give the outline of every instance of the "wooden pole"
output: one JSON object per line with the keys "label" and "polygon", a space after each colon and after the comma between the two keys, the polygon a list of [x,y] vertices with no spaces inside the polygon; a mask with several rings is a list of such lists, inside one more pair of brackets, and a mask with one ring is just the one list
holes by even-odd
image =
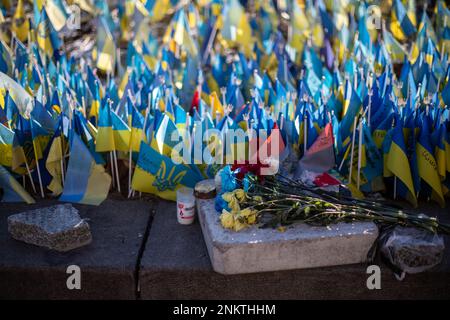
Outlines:
{"label": "wooden pole", "polygon": [[114,150],[113,153],[115,169],[117,182],[117,188],[120,194],[121,190],[120,187],[120,182],[118,168],[117,156],[117,152],[118,151]]}
{"label": "wooden pole", "polygon": [[112,180],[113,188],[115,188],[115,176],[113,156],[112,151],[110,151],[110,164]]}
{"label": "wooden pole", "polygon": [[39,166],[39,161],[37,156],[36,147],[34,140],[33,141],[33,145],[35,157],[36,163],[36,168],[37,170],[39,183],[40,187],[41,197],[44,198],[44,193],[42,181],[41,174]]}
{"label": "wooden pole", "polygon": [[352,141],[351,154],[350,162],[349,177],[349,184],[353,183],[352,182],[351,177],[352,179],[352,172],[354,153],[355,139],[356,133],[357,119],[356,116],[354,120],[353,131]]}
{"label": "wooden pole", "polygon": [[128,183],[129,193],[128,197],[129,199],[130,195],[132,189],[131,185],[132,167],[132,146],[130,142],[129,155],[129,172]]}
{"label": "wooden pole", "polygon": [[358,151],[358,165],[357,169],[358,173],[357,180],[357,188],[359,191],[360,185],[360,180],[361,166],[362,148],[362,120],[361,118],[359,125],[359,132]]}
{"label": "wooden pole", "polygon": [[25,164],[27,171],[34,193],[37,193],[34,183],[32,178],[30,169],[27,161],[25,157],[24,160],[25,158]]}
{"label": "wooden pole", "polygon": [[306,154],[307,150],[307,132],[308,134],[307,125],[307,114],[305,111],[304,116],[304,125],[303,129],[304,133],[304,155]]}

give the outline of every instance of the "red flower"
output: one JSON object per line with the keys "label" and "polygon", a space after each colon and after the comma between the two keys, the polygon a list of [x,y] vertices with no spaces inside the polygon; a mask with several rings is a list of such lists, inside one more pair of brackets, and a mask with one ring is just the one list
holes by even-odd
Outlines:
{"label": "red flower", "polygon": [[244,164],[239,164],[235,163],[231,168],[232,171],[237,173],[235,174],[237,179],[242,180],[245,176],[246,174],[250,173],[255,175],[260,179],[262,179],[261,170],[262,168],[269,167],[269,165],[267,164],[262,164],[258,159],[258,163],[254,164],[249,164],[247,160]]}

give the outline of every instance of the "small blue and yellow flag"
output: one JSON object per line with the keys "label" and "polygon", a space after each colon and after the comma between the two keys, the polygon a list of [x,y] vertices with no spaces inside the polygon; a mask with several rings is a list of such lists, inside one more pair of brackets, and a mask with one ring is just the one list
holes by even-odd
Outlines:
{"label": "small blue and yellow flag", "polygon": [[392,137],[392,141],[389,152],[387,156],[387,167],[400,181],[393,182],[399,184],[396,186],[398,194],[407,200],[415,207],[417,207],[416,191],[414,187],[407,151],[404,139],[402,124],[398,121],[396,125],[393,129]]}
{"label": "small blue and yellow flag", "polygon": [[401,0],[394,0],[393,8],[391,12],[391,21],[390,25],[391,31],[395,38],[401,41],[405,40],[416,32],[415,23],[415,18],[411,12],[407,12]]}
{"label": "small blue and yellow flag", "polygon": [[55,30],[58,32],[64,27],[68,18],[68,14],[61,0],[46,0],[45,3],[46,10],[48,17],[50,20]]}
{"label": "small blue and yellow flag", "polygon": [[1,164],[0,167],[0,185],[2,186],[4,194],[1,200],[3,202],[25,202],[29,204],[35,203],[35,201],[28,193],[14,178]]}
{"label": "small blue and yellow flag", "polygon": [[10,76],[12,75],[12,63],[11,65],[12,58],[10,49],[3,40],[0,40],[0,71]]}
{"label": "small blue and yellow flag", "polygon": [[145,120],[143,115],[137,111],[137,110],[133,105],[131,119],[132,117],[131,125],[130,146],[130,150],[133,152],[139,152],[140,145],[142,140],[146,141],[145,134],[144,136],[143,130],[144,120]]}
{"label": "small blue and yellow flag", "polygon": [[96,152],[107,152],[115,150],[114,135],[112,125],[112,119],[110,107],[105,97],[103,105],[100,109],[97,131],[96,142]]}
{"label": "small blue and yellow flag", "polygon": [[176,200],[176,190],[182,187],[188,187],[193,188],[195,184],[203,179],[198,173],[187,166],[183,164],[175,164],[170,157],[161,154],[153,148],[142,142],[140,149],[139,157],[133,177],[132,186],[133,190],[155,194],[164,199],[174,201]]}
{"label": "small blue and yellow flag", "polygon": [[116,48],[114,40],[110,30],[107,23],[103,17],[100,17],[98,21],[97,30],[97,48],[93,52],[93,57],[96,62],[96,67],[106,73],[113,73],[116,65]]}
{"label": "small blue and yellow flag", "polygon": [[127,124],[114,112],[111,111],[111,120],[113,132],[115,150],[124,152],[128,152],[130,147],[130,143],[131,131]]}
{"label": "small blue and yellow flag", "polygon": [[106,173],[103,166],[97,164],[89,151],[80,138],[76,133],[73,133],[72,138],[70,152],[71,155],[66,174],[64,189],[59,201],[78,203],[93,205],[98,205],[106,199],[110,188],[111,180],[110,175]]}
{"label": "small blue and yellow flag", "polygon": [[436,160],[434,156],[434,151],[431,144],[430,137],[430,132],[429,125],[427,119],[423,119],[421,128],[419,138],[416,144],[416,151],[419,175],[423,182],[431,188],[432,198],[438,202],[441,207],[445,207],[445,202],[442,190],[441,182],[439,177],[437,164]]}
{"label": "small blue and yellow flag", "polygon": [[61,43],[57,34],[48,17],[47,12],[45,7],[43,7],[37,27],[36,35],[39,48],[49,57],[54,57],[59,60],[59,50],[61,46]]}
{"label": "small blue and yellow flag", "polygon": [[25,14],[25,12],[23,4],[23,0],[18,0],[18,1],[15,13],[13,17],[12,25],[11,28],[12,32],[16,35],[19,40],[23,42],[27,40],[30,30],[30,24],[28,19]]}

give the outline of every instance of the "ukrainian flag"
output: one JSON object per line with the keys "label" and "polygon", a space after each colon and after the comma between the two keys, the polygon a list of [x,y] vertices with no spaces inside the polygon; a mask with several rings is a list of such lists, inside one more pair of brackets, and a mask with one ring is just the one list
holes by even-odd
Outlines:
{"label": "ukrainian flag", "polygon": [[140,144],[142,140],[146,141],[145,136],[143,132],[144,118],[142,114],[138,112],[136,108],[134,106],[132,109],[132,114],[130,142],[130,150],[134,152],[139,152]]}
{"label": "ukrainian flag", "polygon": [[89,119],[91,119],[95,124],[98,120],[99,116],[99,112],[101,100],[100,95],[100,87],[98,81],[95,81],[93,98],[91,104],[91,106],[89,112]]}
{"label": "ukrainian flag", "polygon": [[107,152],[115,150],[114,135],[112,125],[112,119],[110,107],[105,98],[105,103],[100,109],[97,132],[96,141],[96,149],[95,147],[96,152]]}
{"label": "ukrainian flag", "polygon": [[375,144],[378,149],[381,149],[385,137],[388,131],[392,128],[392,124],[394,116],[393,112],[388,112],[390,113],[386,114],[385,118],[375,130],[373,130],[372,134],[372,138]]}
{"label": "ukrainian flag", "polygon": [[61,112],[61,104],[59,100],[58,92],[56,89],[53,94],[52,99],[50,105],[51,111],[57,114],[60,114]]}
{"label": "ukrainian flag", "polygon": [[0,185],[2,186],[4,194],[1,200],[3,202],[21,202],[23,201],[29,204],[35,203],[35,201],[11,175],[1,164],[0,167]]}
{"label": "ukrainian flag", "polygon": [[415,17],[412,12],[407,12],[404,6],[400,0],[394,0],[394,4],[391,13],[391,21],[390,26],[392,34],[393,32],[394,37],[401,41],[403,41],[410,37],[416,32],[415,23]]}
{"label": "ukrainian flag", "polygon": [[42,126],[40,123],[33,119],[32,118],[30,122],[31,128],[32,139],[33,145],[35,158],[36,162],[44,157],[44,152],[50,140],[51,136]]}
{"label": "ukrainian flag", "polygon": [[48,16],[55,30],[58,32],[63,28],[68,18],[68,13],[67,15],[66,9],[61,1],[62,0],[46,0],[45,5]]}
{"label": "ukrainian flag", "polygon": [[21,42],[27,41],[29,32],[30,32],[30,26],[28,18],[26,17],[23,5],[23,0],[18,0],[16,11],[13,17],[12,27],[12,31],[17,37]]}
{"label": "ukrainian flag", "polygon": [[0,40],[0,71],[8,75],[12,75],[12,66],[11,62],[12,60],[10,48],[5,44],[3,40]]}
{"label": "ukrainian flag", "polygon": [[437,163],[434,156],[434,151],[431,144],[430,140],[430,136],[429,125],[427,119],[423,119],[421,128],[419,138],[416,144],[416,151],[418,166],[419,175],[423,182],[425,182],[432,190],[432,198],[438,202],[441,207],[445,207],[445,201],[443,195],[441,183],[439,176],[438,171]]}
{"label": "ukrainian flag", "polygon": [[[384,45],[386,49],[386,50],[389,54],[389,56],[393,63],[401,63],[405,60],[406,53],[404,49],[392,35],[391,33],[384,28],[383,31],[383,35]],[[383,44],[382,42],[381,47]]]}
{"label": "ukrainian flag", "polygon": [[62,145],[63,135],[60,126],[49,143],[50,146],[45,164],[46,169],[52,178],[47,188],[52,191],[54,196],[57,196],[61,194],[63,190],[62,183],[62,179],[61,162],[64,156],[63,153],[63,149]]}
{"label": "ukrainian flag", "polygon": [[392,141],[389,152],[387,156],[387,167],[391,173],[401,181],[397,181],[397,190],[401,196],[405,198],[415,207],[417,207],[416,191],[414,187],[410,166],[403,134],[403,130],[400,122],[398,121],[393,129],[392,137]]}
{"label": "ukrainian flag", "polygon": [[36,24],[40,21],[41,12],[43,7],[43,2],[46,0],[33,0],[33,6],[34,16],[34,20]]}
{"label": "ukrainian flag", "polygon": [[171,28],[168,28],[166,33],[163,39],[164,43],[168,43],[172,41],[177,45],[186,50],[190,57],[195,57],[198,55],[198,51],[197,44],[191,35],[192,33],[189,26],[186,16],[185,12],[180,8],[175,15],[172,20],[172,24]]}
{"label": "ukrainian flag", "polygon": [[246,57],[250,57],[251,55],[254,42],[252,35],[252,30],[247,17],[244,9],[238,0],[231,0],[224,6],[223,13],[223,22],[221,25],[221,34],[224,40],[228,42],[231,45],[235,44],[239,44],[243,49]]}
{"label": "ukrainian flag", "polygon": [[13,148],[12,171],[17,173],[22,174],[26,173],[25,168],[21,167],[25,163],[26,159],[32,159],[34,151],[32,140],[31,127],[29,119],[24,119],[19,113],[19,115],[15,123],[14,137],[13,144]]}
{"label": "ukrainian flag", "polygon": [[131,131],[127,124],[114,112],[111,112],[111,120],[113,132],[114,140],[115,150],[124,152],[128,152],[130,147],[130,143]]}
{"label": "ukrainian flag", "polygon": [[151,16],[151,21],[156,22],[157,22],[163,19],[168,12],[171,7],[171,5],[170,0],[145,0],[145,8],[147,9]]}
{"label": "ukrainian flag", "polygon": [[[3,110],[3,106],[0,105],[0,124],[2,124],[8,127],[9,127],[9,125],[6,113],[4,109]],[[1,93],[0,92],[0,97],[2,97]]]}
{"label": "ukrainian flag", "polygon": [[0,124],[0,165],[8,167],[12,167],[13,155],[13,150],[14,132],[2,124]]}
{"label": "ukrainian flag", "polygon": [[187,118],[190,117],[186,112],[180,105],[176,104],[175,107],[175,123],[177,128],[182,136],[184,136],[184,131],[186,130]]}
{"label": "ukrainian flag", "polygon": [[352,85],[349,80],[347,80],[345,90],[345,97],[343,109],[342,114],[342,119],[340,123],[340,135],[343,141],[350,137],[353,130],[353,123],[355,118],[361,110],[362,103],[360,98],[354,90]]}
{"label": "ukrainian flag", "polygon": [[132,189],[143,192],[155,194],[164,199],[174,201],[176,200],[176,190],[182,187],[187,187],[194,188],[196,183],[204,179],[198,173],[187,166],[183,164],[175,165],[171,158],[159,153],[153,148],[142,142],[140,148],[139,157],[132,180]]}
{"label": "ukrainian flag", "polygon": [[59,40],[58,35],[55,31],[48,17],[45,7],[43,7],[37,27],[36,35],[39,48],[48,56],[58,58],[59,54],[58,49],[59,51],[61,45]]}
{"label": "ukrainian flag", "polygon": [[172,152],[172,149],[179,143],[180,135],[178,131],[177,127],[171,119],[165,114],[164,114],[161,119],[155,130],[155,135],[153,140],[152,138],[151,146],[161,154],[170,157]]}
{"label": "ukrainian flag", "polygon": [[58,201],[62,201],[93,205],[99,205],[107,196],[110,188],[111,178],[105,171],[103,166],[97,164],[89,151],[80,138],[76,133],[73,132],[71,144],[71,155],[67,171],[63,193]]}
{"label": "ukrainian flag", "polygon": [[116,49],[115,45],[114,40],[106,22],[102,16],[98,21],[97,28],[97,49],[93,51],[93,57],[96,62],[96,66],[101,70],[107,73],[113,73],[116,63]]}
{"label": "ukrainian flag", "polygon": [[[446,163],[448,159],[446,161],[446,145],[445,147],[447,133],[445,125],[441,123],[433,132],[432,137],[435,152],[434,153],[437,165],[437,170],[441,181],[445,180],[446,175],[447,167]],[[450,168],[449,169],[450,172]]]}

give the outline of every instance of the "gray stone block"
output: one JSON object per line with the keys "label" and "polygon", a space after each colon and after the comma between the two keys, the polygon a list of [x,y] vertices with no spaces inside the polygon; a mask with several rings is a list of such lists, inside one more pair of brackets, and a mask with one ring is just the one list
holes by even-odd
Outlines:
{"label": "gray stone block", "polygon": [[78,210],[70,204],[60,204],[54,206],[35,209],[12,215],[8,217],[8,231],[14,239],[39,246],[64,252],[89,244],[92,240],[89,225],[86,221],[79,216]]}
{"label": "gray stone block", "polygon": [[349,264],[362,263],[366,261],[367,254],[378,235],[378,229],[374,223],[368,222],[341,223],[324,227],[316,227],[300,223],[295,224],[287,228],[285,232],[281,232],[275,229],[267,228],[263,229],[253,226],[238,232],[225,229],[220,224],[219,215],[214,208],[214,200],[207,200],[197,199],[197,210],[205,241],[213,268],[217,272],[224,274],[235,274],[320,267]]}

